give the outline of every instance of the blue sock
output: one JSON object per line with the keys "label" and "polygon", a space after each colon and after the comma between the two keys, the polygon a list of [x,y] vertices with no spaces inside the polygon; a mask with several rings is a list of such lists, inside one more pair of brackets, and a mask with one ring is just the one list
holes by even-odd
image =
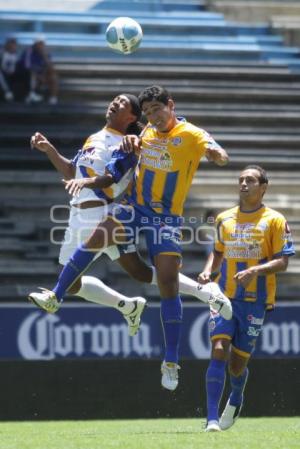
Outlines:
{"label": "blue sock", "polygon": [[244,390],[248,377],[249,371],[247,367],[241,376],[235,377],[237,376],[230,375],[230,379],[232,390],[229,400],[230,404],[234,406],[240,406],[243,400],[243,394]]}
{"label": "blue sock", "polygon": [[61,301],[66,292],[77,278],[87,269],[89,265],[92,261],[96,252],[88,250],[84,245],[80,245],[71,257],[68,262],[64,267],[62,271],[59,276],[58,281],[53,290],[55,293],[58,300]]}
{"label": "blue sock", "polygon": [[165,344],[165,358],[164,358],[166,362],[178,363],[179,353],[179,346],[180,334],[182,319],[182,304],[181,299],[178,294],[175,298],[161,299],[161,319],[164,332]]}
{"label": "blue sock", "polygon": [[219,420],[219,404],[222,396],[225,380],[225,370],[226,362],[220,360],[212,359],[207,370],[206,375],[207,406],[207,420]]}

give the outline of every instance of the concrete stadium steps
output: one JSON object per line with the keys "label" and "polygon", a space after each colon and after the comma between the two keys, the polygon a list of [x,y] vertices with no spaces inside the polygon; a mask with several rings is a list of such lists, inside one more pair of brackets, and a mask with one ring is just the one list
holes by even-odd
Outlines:
{"label": "concrete stadium steps", "polygon": [[[240,86],[234,87],[221,85],[207,86],[198,84],[200,86],[168,86],[170,90],[178,101],[182,101],[189,97],[194,98],[194,101],[209,102],[222,102],[226,103],[231,101],[244,103],[246,101],[253,101],[257,103],[272,104],[283,102],[287,104],[294,104],[299,105],[300,95],[300,90],[291,88],[283,88],[279,90],[275,87],[270,86],[269,88],[252,86],[253,88]],[[120,90],[120,86],[116,86],[112,81],[105,84],[100,82],[94,82],[83,80],[82,82],[73,80],[61,81],[61,96],[62,100],[69,101],[73,98],[75,93],[78,99],[85,100],[99,100],[103,98],[102,90],[105,90],[105,95],[110,97],[115,94],[117,90]],[[128,86],[127,90],[134,94],[140,90],[134,86]]]}
{"label": "concrete stadium steps", "polygon": [[155,59],[146,59],[141,56],[138,61],[132,59],[130,55],[121,58],[117,61],[112,62],[102,58],[78,57],[69,55],[65,57],[56,56],[54,59],[55,66],[58,72],[61,76],[86,77],[100,79],[104,77],[111,77],[128,81],[133,78],[146,79],[152,76],[159,79],[174,80],[178,80],[182,78],[201,80],[208,78],[211,80],[234,80],[267,81],[271,82],[276,81],[294,81],[299,82],[299,74],[292,73],[285,64],[276,64],[271,65],[262,61],[257,62],[232,60],[225,63],[219,60],[199,64],[199,61],[189,60],[183,61],[170,58],[167,62]]}
{"label": "concrete stadium steps", "polygon": [[[226,147],[230,151],[230,147],[242,149],[251,146],[255,147],[257,145],[261,148],[281,148],[298,149],[300,142],[300,133],[290,128],[281,128],[276,131],[272,128],[262,128],[254,126],[246,128],[237,126],[231,129],[212,126],[207,130],[213,133],[215,138]],[[72,150],[72,152],[81,146],[87,136],[97,130],[82,122],[76,126],[76,130],[69,129],[63,126],[45,126],[40,131],[44,133],[50,139],[54,140],[65,148],[67,144]],[[17,131],[12,127],[7,126],[5,130],[0,130],[0,136],[3,146],[10,145],[20,145],[28,139],[29,140],[32,132],[37,130],[37,128],[28,129],[27,127],[19,127]],[[201,124],[195,121],[195,125],[201,126]]]}
{"label": "concrete stadium steps", "polygon": [[[16,171],[12,170],[1,170],[0,188],[1,196],[4,201],[18,198],[25,201],[32,196],[38,196],[43,200],[44,196],[60,199],[58,200],[67,202],[69,197],[65,191],[61,180],[63,176],[53,170],[49,171],[32,171],[30,170],[26,171],[22,170],[18,171],[16,177]],[[47,201],[45,198],[45,204]]]}
{"label": "concrete stadium steps", "polygon": [[[300,69],[299,48],[282,46],[282,38],[271,33],[267,25],[248,26],[226,22],[222,14],[201,10],[197,11],[175,10],[162,11],[158,10],[141,11],[136,7],[132,9],[131,16],[137,19],[143,27],[144,38],[140,49],[130,57],[134,60],[142,58],[168,59],[175,58],[184,62],[191,58],[198,61],[215,61],[215,59],[226,61],[231,59],[249,61],[269,61],[276,64],[276,61],[288,65],[294,70]],[[44,32],[49,47],[54,55],[67,55],[71,52],[75,55],[104,57],[113,60],[120,60],[120,56],[113,52],[107,46],[104,35],[108,24],[115,15],[115,11],[105,9],[105,2],[99,11],[95,10],[91,13],[85,12],[70,12],[4,11],[0,12],[0,21],[2,32],[0,39],[4,39],[7,32],[14,32],[21,45],[29,45],[35,37],[33,33]],[[119,7],[118,13],[122,14]]]}
{"label": "concrete stadium steps", "polygon": [[[228,170],[221,169],[210,168],[210,170],[199,170],[193,180],[190,192],[190,196],[205,196],[208,194],[214,194],[218,195],[218,193],[235,194],[238,192],[238,178],[240,174],[240,171]],[[267,195],[281,195],[287,193],[291,195],[300,193],[300,179],[299,174],[294,172],[281,170],[279,171],[268,170],[267,172],[269,181]],[[221,183],[222,187],[220,190],[220,184]]]}
{"label": "concrete stadium steps", "polygon": [[[223,194],[220,193],[217,197],[214,195],[210,195],[203,198],[189,196],[189,198],[184,209],[184,215],[187,217],[196,217],[199,215],[199,211],[212,210],[216,211],[218,213],[237,204],[237,195]],[[298,220],[300,213],[300,195],[289,196],[287,193],[282,195],[268,195],[268,206],[277,210],[278,210],[289,219]]]}
{"label": "concrete stadium steps", "polygon": [[[203,103],[200,101],[193,104],[184,102],[176,102],[176,109],[178,114],[187,118],[193,122],[197,122],[203,128],[235,125],[239,127],[246,126],[255,126],[262,129],[265,127],[269,128],[273,126],[278,130],[278,123],[284,127],[297,127],[300,119],[300,104],[291,105],[284,103],[273,105],[260,104],[251,102],[251,104],[225,103]],[[82,117],[84,116],[84,123],[91,129],[96,130],[99,126],[99,121],[104,115],[107,109],[108,101],[100,101],[98,102],[88,102],[83,105],[79,103],[71,105],[61,105],[53,110],[54,108],[44,105],[30,107],[21,104],[17,106],[5,105],[0,105],[0,118],[3,125],[12,123],[12,121],[22,119],[22,124],[28,126],[29,131],[37,128],[36,126],[43,127],[52,121],[55,113],[55,118],[61,125],[68,126],[72,126],[83,121]],[[37,124],[37,112],[39,116],[40,123]]]}
{"label": "concrete stadium steps", "polygon": [[[171,58],[184,62],[188,59],[195,59],[200,63],[211,61],[212,63],[217,59],[224,64],[233,60],[255,62],[269,62],[276,64],[284,64],[297,69],[300,63],[299,57],[300,53],[297,47],[292,47],[288,48],[272,46],[265,47],[260,45],[256,45],[210,44],[193,43],[188,41],[184,42],[170,42],[162,40],[160,43],[149,42],[145,41],[137,52],[133,53],[131,59],[138,61],[141,57],[147,60],[154,59],[164,61]],[[92,42],[86,43],[81,40],[69,42],[65,40],[48,41],[48,47],[55,56],[71,54],[75,56],[105,57],[109,61],[114,61],[119,62],[124,56],[112,51],[105,43]],[[23,45],[29,45],[32,39],[28,39]],[[66,48],[67,43],[70,48]]]}
{"label": "concrete stadium steps", "polygon": [[180,11],[185,10],[200,10],[204,8],[206,1],[202,0],[160,0],[159,3],[155,0],[140,0],[137,2],[128,0],[121,3],[117,0],[108,0],[100,2],[96,0],[64,0],[64,3],[59,0],[53,0],[50,2],[47,0],[10,0],[9,4],[5,0],[0,0],[0,9],[4,11],[25,11],[50,12],[48,11],[57,12],[61,11],[62,13],[78,11],[79,12],[90,12],[102,10],[105,4],[105,9],[111,9],[115,11],[121,11],[121,8],[125,8],[127,15],[132,8],[142,10],[151,11],[159,9],[162,11],[167,11],[171,8],[173,10],[179,9]]}
{"label": "concrete stadium steps", "polygon": [[101,78],[106,75],[128,80],[132,78],[148,78],[149,76],[162,77],[169,80],[180,77],[186,77],[199,80],[208,75],[212,79],[224,80],[228,79],[245,80],[250,78],[251,80],[286,81],[299,80],[299,75],[291,72],[286,65],[280,63],[271,65],[266,62],[260,61],[253,62],[249,61],[239,61],[235,60],[229,61],[224,65],[223,61],[215,60],[214,62],[200,63],[196,60],[189,60],[183,61],[170,58],[167,62],[155,59],[146,59],[141,56],[137,61],[132,59],[131,54],[121,58],[117,61],[112,62],[102,58],[77,57],[70,55],[63,57],[56,56],[54,59],[55,66],[59,73],[77,76],[85,76]]}
{"label": "concrete stadium steps", "polygon": [[211,0],[207,4],[209,9],[223,13],[228,20],[239,21],[246,23],[256,23],[260,21],[268,22],[275,14],[279,17],[289,15],[295,18],[300,15],[300,6],[298,0],[284,0],[282,1],[274,0]]}
{"label": "concrete stadium steps", "polygon": [[[292,127],[295,131],[295,125],[299,124],[300,112],[300,105],[284,103],[276,104],[262,104],[255,102],[247,103],[209,102],[195,101],[195,103],[188,103],[180,101],[176,101],[176,108],[178,115],[183,116],[197,123],[204,128],[208,126],[220,127],[235,126],[239,128],[255,126],[258,130],[266,127],[270,129],[274,126],[278,130],[279,123],[284,128]],[[83,123],[91,129],[96,130],[99,126],[99,122],[106,112],[108,105],[108,101],[100,101],[98,102],[87,102],[84,104],[77,103],[72,105],[62,105],[54,109],[45,104],[31,106],[21,105],[0,105],[0,116],[2,125],[9,124],[14,120],[22,119],[22,125],[28,126],[29,132],[39,126],[47,126],[55,118],[61,125],[68,126],[73,126],[78,123]],[[39,113],[39,121],[35,118]]]}
{"label": "concrete stadium steps", "polygon": [[[268,162],[269,167],[274,168],[280,166],[298,170],[299,164],[300,133],[291,128],[280,128],[280,122],[277,128],[267,128],[254,126],[245,128],[236,126],[232,129],[213,126],[206,126],[207,130],[213,134],[217,141],[227,149],[231,157],[231,163],[240,168],[246,162]],[[0,137],[3,148],[0,159],[6,168],[15,168],[14,159],[18,155],[16,150],[11,152],[11,148],[20,149],[19,155],[24,168],[29,168],[32,162],[36,159],[40,167],[49,168],[49,164],[45,157],[30,149],[28,144],[31,134],[38,130],[45,134],[67,157],[72,158],[77,148],[81,147],[87,135],[95,132],[95,127],[81,121],[70,127],[64,125],[56,126],[45,125],[41,126],[19,126],[18,128],[7,125],[4,130],[0,130]],[[192,120],[196,125],[203,126],[202,121]],[[97,129],[101,126],[99,122]]]}
{"label": "concrete stadium steps", "polygon": [[30,264],[30,261],[34,260],[35,261],[42,260],[46,261],[48,260],[57,263],[59,252],[59,246],[50,243],[49,239],[42,241],[43,240],[36,241],[36,235],[34,235],[35,239],[24,239],[22,235],[18,237],[12,233],[8,238],[4,238],[3,233],[0,239],[0,253],[1,259],[10,260],[16,259],[26,261]]}
{"label": "concrete stadium steps", "polygon": [[[37,172],[33,174],[29,171],[19,171],[16,179],[15,171],[0,171],[0,194],[3,199],[0,209],[0,213],[3,218],[0,221],[0,231],[8,237],[18,237],[18,229],[21,236],[31,236],[35,233],[43,234],[48,237],[50,229],[54,226],[63,227],[67,224],[69,196],[65,192],[63,187],[60,183],[60,176],[52,171]],[[212,209],[217,212],[227,207],[232,207],[237,203],[238,193],[237,179],[240,172],[214,168],[210,170],[201,170],[194,179],[184,213],[187,218],[194,216],[199,220],[197,226],[202,224],[205,210]],[[266,203],[277,210],[282,211],[289,221],[295,237],[295,241],[300,245],[299,194],[300,179],[297,173],[278,171],[268,171],[270,183],[266,196]],[[50,218],[50,208],[54,205],[62,206],[55,210],[54,216],[58,223],[53,223]],[[184,248],[192,253],[192,245]],[[45,244],[44,240],[41,245]]]}
{"label": "concrete stadium steps", "polygon": [[[251,48],[255,46],[260,49],[268,51],[268,46],[278,50],[282,49],[283,40],[282,36],[273,34],[265,35],[244,35],[240,36],[224,35],[215,35],[211,33],[205,35],[204,32],[197,34],[195,29],[190,35],[174,33],[167,28],[160,33],[151,33],[144,35],[141,48],[150,48],[151,46],[182,45],[212,45],[224,47],[244,48],[247,47]],[[56,32],[47,32],[45,36],[48,45],[52,48],[61,47],[63,41],[66,45],[70,44],[94,48],[107,46],[104,35],[100,35],[96,33],[76,33]],[[15,32],[14,36],[24,45],[30,44],[36,37],[36,33],[24,32]],[[181,17],[181,20],[186,20],[186,17]],[[169,13],[168,17],[172,17]]]}

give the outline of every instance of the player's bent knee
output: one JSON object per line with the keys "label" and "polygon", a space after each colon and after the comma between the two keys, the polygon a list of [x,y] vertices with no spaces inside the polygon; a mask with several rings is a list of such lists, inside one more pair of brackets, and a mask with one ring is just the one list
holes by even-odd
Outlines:
{"label": "player's bent knee", "polygon": [[243,360],[243,359],[239,361],[241,362],[230,362],[228,368],[229,374],[235,377],[237,377],[241,376],[244,372],[247,366],[248,359]]}
{"label": "player's bent knee", "polygon": [[231,344],[230,340],[224,339],[220,339],[216,340],[212,340],[212,358],[214,359],[226,361],[229,359],[230,348],[230,344]]}

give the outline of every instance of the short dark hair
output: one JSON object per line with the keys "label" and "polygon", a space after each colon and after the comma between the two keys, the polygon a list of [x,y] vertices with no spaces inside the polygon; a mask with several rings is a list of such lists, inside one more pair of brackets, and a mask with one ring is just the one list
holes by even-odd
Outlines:
{"label": "short dark hair", "polygon": [[255,170],[259,172],[259,183],[262,184],[268,184],[269,181],[268,180],[266,172],[261,166],[253,164],[251,165],[252,164],[248,165],[243,169],[243,171],[251,169]]}
{"label": "short dark hair", "polygon": [[172,98],[168,91],[164,87],[156,85],[155,85],[145,88],[138,96],[140,107],[142,107],[144,101],[157,101],[162,103],[166,105],[168,104],[168,100]]}

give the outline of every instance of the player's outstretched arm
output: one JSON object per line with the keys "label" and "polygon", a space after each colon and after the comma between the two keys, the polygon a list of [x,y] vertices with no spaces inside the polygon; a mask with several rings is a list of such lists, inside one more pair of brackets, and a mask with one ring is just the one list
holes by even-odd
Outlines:
{"label": "player's outstretched arm", "polygon": [[210,161],[212,161],[219,166],[223,166],[227,164],[229,160],[229,158],[227,152],[221,147],[220,146],[213,148],[209,148],[207,149],[205,154],[206,158]]}
{"label": "player's outstretched arm", "polygon": [[62,156],[45,136],[38,132],[31,136],[30,144],[32,149],[36,149],[46,154],[49,159],[53,165],[56,169],[58,171],[63,174],[64,178],[69,179],[74,177],[75,173],[75,168],[72,163],[72,161]]}
{"label": "player's outstretched arm", "polygon": [[102,176],[97,176],[89,178],[67,180],[63,179],[63,183],[65,184],[65,189],[73,196],[78,196],[83,188],[96,189],[101,189],[109,187],[115,182],[111,174],[106,174]]}

